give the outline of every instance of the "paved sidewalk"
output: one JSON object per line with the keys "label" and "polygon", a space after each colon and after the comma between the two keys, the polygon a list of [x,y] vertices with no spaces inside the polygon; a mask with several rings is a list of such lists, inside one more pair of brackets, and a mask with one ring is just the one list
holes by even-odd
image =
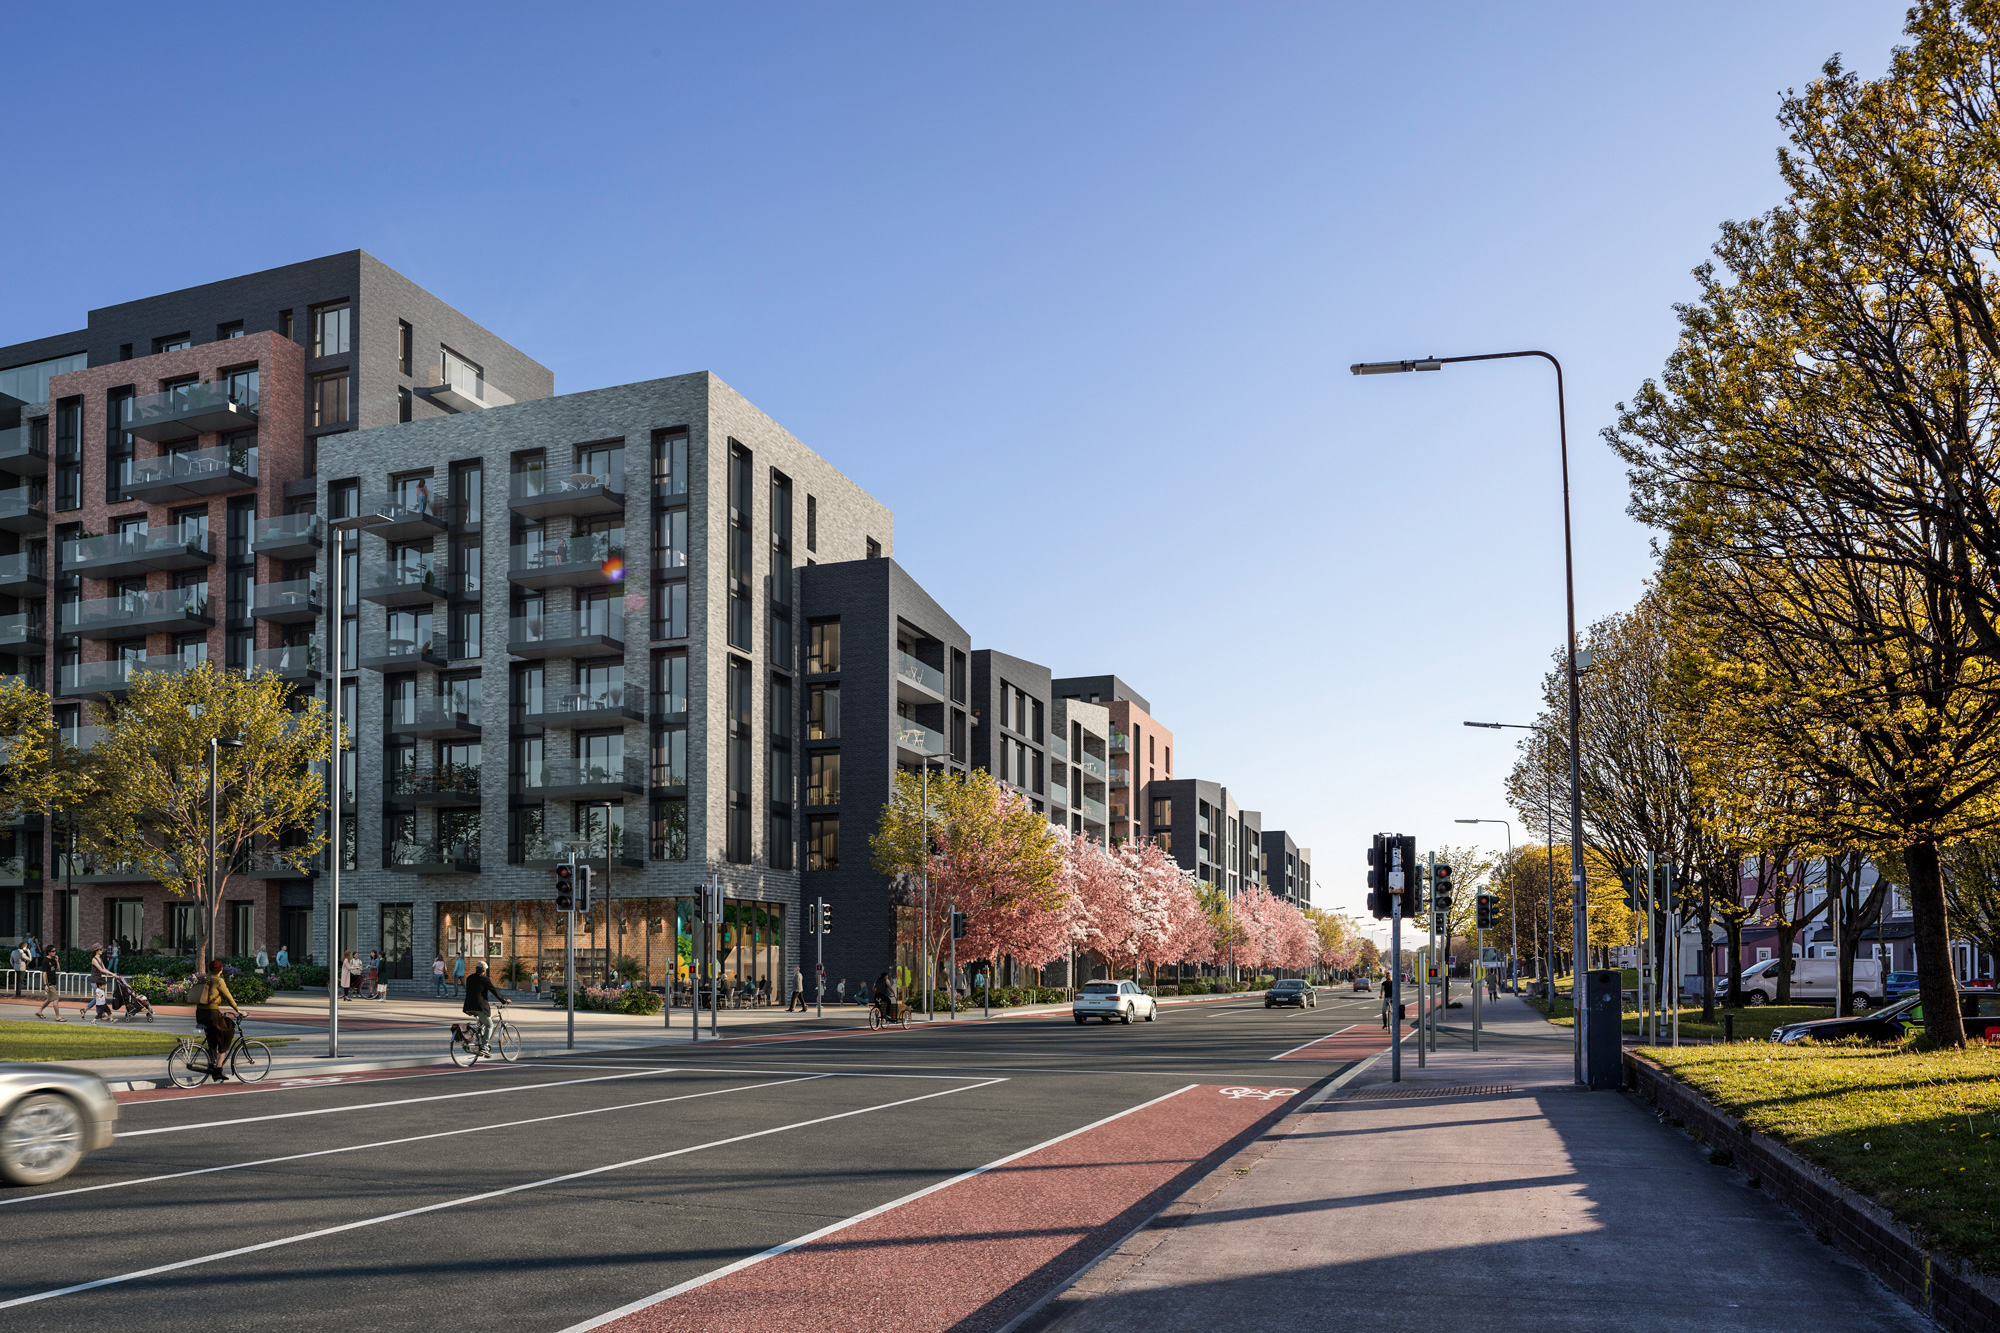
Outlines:
{"label": "paved sidewalk", "polygon": [[1422,1071],[1406,1041],[1402,1084],[1391,1085],[1386,1054],[1329,1096],[1305,1106],[1097,1265],[1023,1328],[1100,1333],[1217,1327],[1412,1326],[1442,1317],[1543,1330],[1743,1330],[1747,1333],[1868,1333],[1932,1329],[1931,1323],[1811,1235],[1792,1215],[1619,1092],[1582,1092],[1573,1084],[1569,1039],[1517,999],[1490,1004],[1479,1054],[1448,1031]]}

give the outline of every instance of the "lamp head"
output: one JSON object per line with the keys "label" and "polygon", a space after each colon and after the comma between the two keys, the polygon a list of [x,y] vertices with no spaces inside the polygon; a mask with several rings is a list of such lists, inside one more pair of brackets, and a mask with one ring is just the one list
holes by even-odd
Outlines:
{"label": "lamp head", "polygon": [[1473,721],[1464,721],[1463,725],[1469,727],[1487,729],[1500,729],[1504,724]]}
{"label": "lamp head", "polygon": [[1438,371],[1443,363],[1435,358],[1369,363],[1357,363],[1350,365],[1350,372],[1355,375],[1370,375],[1392,373],[1406,373],[1416,371]]}

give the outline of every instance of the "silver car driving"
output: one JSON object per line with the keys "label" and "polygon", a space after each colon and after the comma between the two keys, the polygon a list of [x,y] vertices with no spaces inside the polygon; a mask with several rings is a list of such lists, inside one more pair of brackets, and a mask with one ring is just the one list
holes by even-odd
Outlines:
{"label": "silver car driving", "polygon": [[117,1103],[104,1081],[93,1072],[56,1064],[0,1062],[0,1179],[12,1185],[34,1186],[56,1181],[69,1173],[85,1152],[104,1148],[112,1142],[118,1113]]}

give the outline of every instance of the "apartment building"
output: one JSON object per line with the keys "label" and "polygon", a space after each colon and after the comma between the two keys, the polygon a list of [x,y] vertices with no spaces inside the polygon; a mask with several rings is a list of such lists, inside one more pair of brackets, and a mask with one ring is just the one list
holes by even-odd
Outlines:
{"label": "apartment building", "polygon": [[1263,863],[1267,890],[1304,910],[1311,907],[1311,850],[1299,847],[1287,831],[1273,829],[1262,832]]}
{"label": "apartment building", "polygon": [[1109,843],[1111,831],[1108,799],[1111,779],[1110,758],[1111,732],[1110,711],[1106,706],[1058,696],[1051,701],[1052,725],[1050,747],[1052,772],[1063,776],[1050,787],[1050,821],[1071,832]]}
{"label": "apartment building", "polygon": [[973,721],[971,763],[1025,796],[1037,814],[1048,813],[1051,770],[1050,746],[1050,673],[1047,667],[989,649],[972,652]]}
{"label": "apartment building", "polygon": [[1114,675],[1059,678],[1050,685],[1054,696],[1105,705],[1110,722],[1110,779],[1108,783],[1110,841],[1114,843],[1147,837],[1148,784],[1173,777],[1173,734],[1152,716],[1151,704],[1131,686]]}
{"label": "apartment building", "polygon": [[802,746],[804,861],[799,891],[804,902],[822,901],[831,908],[832,932],[823,945],[828,986],[846,979],[850,996],[887,969],[920,967],[919,950],[908,942],[916,935],[917,909],[905,890],[873,868],[870,841],[897,774],[966,772],[972,760],[972,736],[992,721],[990,713],[974,728],[970,635],[898,564],[886,555],[807,566],[798,577],[806,648],[798,730]]}
{"label": "apartment building", "polygon": [[[560,975],[564,930],[552,903],[552,867],[574,850],[595,868],[597,908],[578,922],[579,971],[588,976],[622,975],[658,986],[686,981],[697,887],[713,876],[724,881],[723,979],[751,1003],[782,999],[786,963],[794,961],[801,833],[797,813],[807,695],[799,657],[806,616],[799,575],[821,559],[859,566],[893,542],[889,511],[722,381],[696,373],[357,432],[323,454],[318,504],[329,517],[373,520],[347,539],[341,635],[360,778],[343,843],[354,849],[343,882],[342,937],[384,951],[391,981],[425,974],[432,956],[482,958],[512,986],[544,985]],[[825,636],[810,641],[806,666],[826,664]],[[324,917],[315,922],[314,951],[327,947]]]}
{"label": "apartment building", "polygon": [[[0,464],[17,482],[0,493],[0,646],[5,668],[52,691],[61,727],[77,743],[90,743],[88,701],[120,698],[134,670],[176,671],[210,660],[233,668],[282,670],[309,691],[320,674],[310,645],[319,613],[319,528],[312,514],[320,452],[336,439],[366,427],[453,413],[482,402],[545,397],[553,386],[549,370],[359,250],[90,311],[84,328],[0,349]],[[194,937],[195,911],[131,868],[71,853],[73,821],[60,816],[47,832],[26,820],[9,831],[0,935],[32,932],[72,945],[102,938],[178,949]],[[267,861],[223,914],[224,946],[242,953],[287,943],[303,955],[313,895],[311,878]]]}

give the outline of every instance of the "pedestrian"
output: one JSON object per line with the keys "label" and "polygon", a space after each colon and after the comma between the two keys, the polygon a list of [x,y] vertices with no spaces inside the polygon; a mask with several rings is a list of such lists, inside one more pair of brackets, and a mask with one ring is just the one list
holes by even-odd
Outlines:
{"label": "pedestrian", "polygon": [[847,982],[843,976],[838,983],[836,990],[837,1002],[841,1004],[845,1004],[846,998]]}
{"label": "pedestrian", "polygon": [[[109,965],[113,973],[117,973],[119,968],[119,960],[121,949],[121,945],[119,937],[114,937],[111,944],[109,955]],[[281,960],[284,953],[281,948]]]}
{"label": "pedestrian", "polygon": [[1497,970],[1489,969],[1486,977],[1489,1000],[1497,1001],[1499,991]]}
{"label": "pedestrian", "polygon": [[341,956],[338,982],[342,999],[352,999],[355,983],[355,976],[358,965],[355,954],[350,950]]}
{"label": "pedestrian", "polygon": [[792,996],[787,1005],[787,1013],[792,1012],[795,1007],[798,1011],[803,1012],[808,1008],[805,978],[802,966],[794,966],[794,984]]}
{"label": "pedestrian", "polygon": [[[107,965],[103,956],[103,947],[101,943],[92,945],[91,955],[88,965],[88,973],[93,987],[107,987],[110,983],[110,979],[114,975]],[[93,997],[87,992],[80,1002],[79,1014],[80,1018],[93,1007]]]}
{"label": "pedestrian", "polygon": [[453,991],[462,993],[465,982],[465,956],[461,953],[455,957],[453,965]]}
{"label": "pedestrian", "polygon": [[26,941],[19,941],[9,955],[11,972],[13,977],[15,998],[21,998],[28,970],[29,958]]}
{"label": "pedestrian", "polygon": [[434,994],[436,998],[443,998],[446,992],[447,982],[447,968],[441,953],[435,956],[432,968],[432,972],[434,983]]}
{"label": "pedestrian", "polygon": [[244,1016],[230,992],[222,975],[223,964],[221,959],[211,959],[206,974],[199,977],[190,989],[190,998],[194,1000],[196,1022],[204,1033],[209,1054],[209,1073],[212,1081],[224,1081],[223,1060],[235,1036],[235,1022],[221,1011],[225,1003],[238,1021]]}
{"label": "pedestrian", "polygon": [[1382,985],[1381,1025],[1384,1030],[1388,1030],[1391,1015],[1395,1008],[1394,1001],[1396,986],[1396,979],[1392,974],[1384,977]]}
{"label": "pedestrian", "polygon": [[[282,943],[275,957],[275,966],[281,970],[288,968],[290,964],[288,948]],[[116,966],[116,955],[114,950],[113,961],[114,971]]]}
{"label": "pedestrian", "polygon": [[257,971],[261,975],[267,972],[270,966],[270,959],[265,949],[259,946],[255,959]]}
{"label": "pedestrian", "polygon": [[91,1022],[108,1021],[112,1018],[109,996],[106,987],[100,982],[95,982],[92,988],[92,994],[86,1005],[86,1009],[94,1012]]}
{"label": "pedestrian", "polygon": [[378,951],[371,949],[365,972],[367,997],[373,999],[385,998],[378,991],[378,980],[380,972],[381,959]]}
{"label": "pedestrian", "polygon": [[54,1009],[55,1021],[65,1022],[60,1009],[59,980],[59,962],[54,952],[44,954],[42,965],[44,998],[35,1015],[37,1019],[43,1018],[45,1010]]}

